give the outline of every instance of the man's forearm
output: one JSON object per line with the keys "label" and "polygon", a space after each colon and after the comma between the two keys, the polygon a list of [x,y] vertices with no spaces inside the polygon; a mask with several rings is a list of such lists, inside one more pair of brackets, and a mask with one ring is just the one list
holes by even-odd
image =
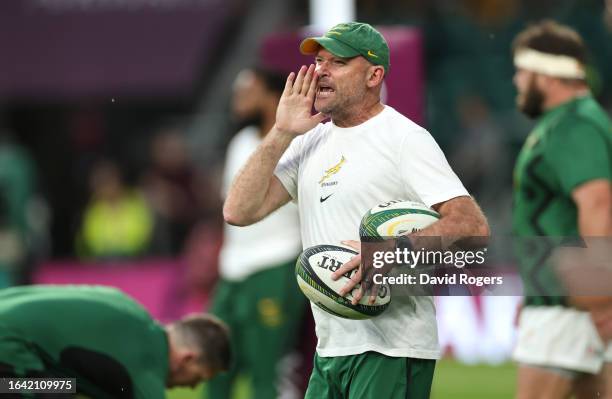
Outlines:
{"label": "man's forearm", "polygon": [[575,202],[578,209],[578,222],[579,232],[582,237],[591,237],[612,236],[612,184],[607,179],[596,179],[584,183],[576,188],[572,192],[572,197]]}
{"label": "man's forearm", "polygon": [[488,224],[486,218],[478,206],[472,198],[466,196],[453,199],[442,205],[439,209],[441,216],[440,220],[426,228],[410,235],[414,248],[424,248],[434,250],[447,248],[461,240],[470,240],[471,244],[475,246],[485,246],[490,233]]}
{"label": "man's forearm", "polygon": [[232,183],[225,202],[223,211],[225,220],[231,224],[242,225],[251,224],[258,220],[268,192],[272,175],[280,158],[291,142],[294,136],[284,133],[273,127],[256,150],[241,169]]}

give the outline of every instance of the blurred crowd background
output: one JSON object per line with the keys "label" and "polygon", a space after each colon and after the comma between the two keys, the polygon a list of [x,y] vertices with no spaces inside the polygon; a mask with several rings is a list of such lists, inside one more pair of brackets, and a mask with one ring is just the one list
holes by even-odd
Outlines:
{"label": "blurred crowd background", "polygon": [[[0,287],[48,280],[45,268],[55,267],[74,277],[76,268],[117,268],[163,260],[176,282],[172,294],[200,296],[202,304],[216,281],[218,252],[223,240],[221,179],[225,149],[233,134],[254,120],[231,114],[233,80],[243,68],[263,64],[261,45],[271,34],[303,32],[309,23],[309,3],[303,0],[22,0],[0,2],[0,255]],[[612,0],[356,0],[357,20],[377,26],[399,26],[419,29],[423,42],[424,98],[423,123],[441,145],[456,172],[483,207],[496,235],[508,234],[513,161],[532,123],[515,110],[510,47],[513,36],[530,22],[551,17],[580,31],[592,51],[589,81],[596,97],[612,112]],[[391,74],[402,74],[403,70],[393,70],[393,52]]]}

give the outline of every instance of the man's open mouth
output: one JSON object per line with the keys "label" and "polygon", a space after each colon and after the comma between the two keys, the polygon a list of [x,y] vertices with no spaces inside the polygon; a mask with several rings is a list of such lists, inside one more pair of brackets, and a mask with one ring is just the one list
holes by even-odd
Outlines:
{"label": "man's open mouth", "polygon": [[317,92],[318,95],[326,95],[334,92],[335,91],[332,87],[325,85],[319,85]]}

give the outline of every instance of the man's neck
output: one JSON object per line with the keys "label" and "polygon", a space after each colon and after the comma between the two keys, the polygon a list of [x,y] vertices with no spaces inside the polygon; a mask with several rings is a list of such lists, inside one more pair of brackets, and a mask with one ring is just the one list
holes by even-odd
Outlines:
{"label": "man's neck", "polygon": [[357,126],[361,124],[382,112],[385,106],[377,99],[375,103],[363,105],[339,114],[332,116],[332,121],[336,126],[345,128]]}
{"label": "man's neck", "polygon": [[590,92],[587,86],[578,86],[576,87],[565,87],[554,91],[549,94],[544,105],[544,110],[549,110],[566,103],[571,101],[577,98],[587,96]]}

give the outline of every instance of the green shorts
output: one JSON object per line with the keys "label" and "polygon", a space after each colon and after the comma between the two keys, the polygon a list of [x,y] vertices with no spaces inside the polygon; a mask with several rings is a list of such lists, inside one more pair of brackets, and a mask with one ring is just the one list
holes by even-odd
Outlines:
{"label": "green shorts", "polygon": [[313,371],[309,383],[305,399],[367,399],[374,398],[397,399],[429,399],[435,366],[435,360],[398,357],[389,357],[376,352],[367,352],[357,355],[334,357],[322,357],[315,355]]}

